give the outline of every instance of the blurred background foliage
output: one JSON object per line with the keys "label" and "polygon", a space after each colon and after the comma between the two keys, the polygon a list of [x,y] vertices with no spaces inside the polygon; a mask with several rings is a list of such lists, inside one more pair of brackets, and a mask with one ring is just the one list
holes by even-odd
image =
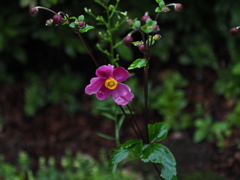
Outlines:
{"label": "blurred background foliage", "polygon": [[[230,28],[240,25],[240,1],[230,0],[206,1],[179,0],[178,2],[183,4],[185,8],[184,12],[178,13],[172,11],[160,15],[158,21],[161,29],[160,33],[162,37],[155,45],[152,52],[152,59],[150,63],[150,88],[149,94],[151,113],[158,119],[154,121],[165,121],[173,131],[194,129],[193,139],[196,143],[206,139],[210,141],[217,137],[219,146],[223,146],[224,138],[231,135],[231,127],[240,127],[240,103],[238,99],[240,94],[240,34],[230,37],[229,32]],[[87,54],[86,50],[74,32],[66,26],[48,27],[44,25],[46,20],[53,16],[49,12],[42,10],[34,18],[29,15],[28,8],[37,5],[45,6],[56,11],[62,11],[72,16],[85,15],[86,22],[96,28],[83,35],[91,50],[98,59],[100,64],[107,64],[107,58],[97,50],[96,45],[101,40],[98,35],[98,31],[104,31],[103,27],[98,25],[95,20],[84,12],[84,7],[91,8],[95,14],[102,14],[102,8],[91,0],[74,1],[60,0],[25,0],[13,1],[1,0],[0,5],[0,85],[20,83],[24,83],[24,116],[32,117],[44,107],[48,105],[64,105],[71,115],[84,110],[84,103],[87,98],[84,94],[84,88],[95,73],[95,65]],[[138,0],[140,1],[120,1],[119,10],[128,12],[129,19],[140,18],[147,11],[154,18],[155,1]],[[142,88],[141,70],[135,70],[127,83],[131,88],[136,97],[131,104],[136,112],[141,112],[143,105],[142,92],[138,89]],[[128,48],[122,45],[117,50],[120,56],[119,64],[127,68],[131,61],[142,56],[136,47]],[[232,102],[227,108],[227,113],[220,117],[208,109],[221,102],[225,103]],[[130,31],[125,23],[116,35],[116,39],[122,39]],[[90,106],[95,115],[100,113],[94,106],[99,104],[94,97]],[[109,107],[109,101],[101,101],[101,106]],[[139,35],[134,35],[134,40],[140,39]],[[165,3],[173,3],[169,0],[166,0]]]}

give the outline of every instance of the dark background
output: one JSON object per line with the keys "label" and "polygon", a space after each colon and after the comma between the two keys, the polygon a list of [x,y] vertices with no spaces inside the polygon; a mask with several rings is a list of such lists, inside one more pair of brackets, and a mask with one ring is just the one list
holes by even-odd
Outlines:
{"label": "dark background", "polygon": [[[6,161],[14,163],[18,152],[23,150],[27,152],[32,160],[32,168],[37,170],[37,161],[39,156],[54,156],[59,160],[67,147],[75,151],[87,152],[97,159],[100,148],[114,148],[115,144],[96,135],[98,131],[106,134],[113,135],[113,124],[105,120],[103,116],[99,115],[97,109],[94,115],[96,100],[84,93],[84,89],[94,75],[96,67],[88,54],[82,43],[71,29],[66,26],[46,27],[44,22],[53,15],[41,9],[37,16],[33,18],[28,13],[29,3],[25,1],[4,1],[0,1],[0,126],[0,153],[4,154]],[[225,178],[235,180],[240,178],[239,170],[240,166],[239,149],[239,110],[233,109],[238,105],[240,74],[239,52],[240,46],[240,35],[230,36],[229,32],[230,28],[238,26],[240,22],[240,2],[234,0],[202,1],[183,0],[178,2],[184,4],[184,12],[179,13],[172,10],[168,13],[160,14],[158,21],[162,38],[155,44],[150,65],[150,80],[154,87],[160,87],[165,75],[176,71],[182,77],[181,81],[187,81],[186,85],[180,88],[186,105],[178,107],[177,112],[180,116],[182,112],[189,114],[191,120],[189,124],[177,127],[181,122],[174,121],[169,136],[165,143],[173,152],[179,165],[178,169],[180,174],[197,170],[206,171],[213,171]],[[60,1],[56,4],[50,1],[32,1],[31,3],[48,7],[56,11],[62,11],[72,16],[84,14],[87,23],[97,28],[82,35],[101,65],[108,63],[106,56],[97,51],[95,44],[99,42],[98,31],[105,29],[101,26],[97,26],[96,21],[84,12],[84,7],[91,8],[95,14],[101,14],[103,9],[92,1]],[[194,123],[196,119],[195,115],[196,107],[199,103],[202,108],[201,118],[208,116],[212,117],[212,122],[222,122],[228,125],[226,131],[232,131],[231,136],[224,135],[223,150],[219,150],[218,141],[213,132],[213,138],[205,138],[199,143],[193,143],[193,137],[198,127]],[[118,10],[127,11],[129,18],[141,18],[146,11],[154,18],[155,1],[122,1]],[[127,68],[133,60],[143,56],[136,47],[132,47],[126,50],[130,57],[127,57],[120,53],[120,59],[119,64]],[[155,107],[149,114],[156,121],[165,121],[163,113]],[[121,135],[123,142],[131,137],[135,138],[134,134],[125,123]],[[129,31],[127,24],[124,24],[115,38],[123,39]],[[135,80],[141,88],[142,82],[142,71],[136,70]],[[140,39],[139,35],[134,35],[134,39]],[[229,113],[233,114],[229,119]],[[171,2],[165,0],[166,4]]]}

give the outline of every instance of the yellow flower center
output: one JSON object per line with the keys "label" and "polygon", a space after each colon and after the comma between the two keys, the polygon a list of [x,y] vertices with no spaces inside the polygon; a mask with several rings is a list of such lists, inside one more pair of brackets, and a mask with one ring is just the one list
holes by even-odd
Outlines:
{"label": "yellow flower center", "polygon": [[117,89],[118,83],[114,78],[110,77],[105,81],[105,87],[111,90],[114,90],[116,87]]}

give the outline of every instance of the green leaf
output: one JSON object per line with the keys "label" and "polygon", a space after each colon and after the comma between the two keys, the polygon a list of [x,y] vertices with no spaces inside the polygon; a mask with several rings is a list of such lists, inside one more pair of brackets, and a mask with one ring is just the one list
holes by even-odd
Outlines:
{"label": "green leaf", "polygon": [[128,70],[135,69],[136,68],[140,68],[146,65],[148,62],[146,59],[138,59],[134,61],[128,68]]}
{"label": "green leaf", "polygon": [[138,20],[136,21],[135,22],[133,28],[133,29],[137,29],[140,28],[141,24],[142,23]]}
{"label": "green leaf", "polygon": [[240,63],[238,63],[234,65],[232,71],[233,75],[239,75],[240,73]]}
{"label": "green leaf", "polygon": [[83,21],[84,19],[84,15],[80,15],[78,18],[79,21]]}
{"label": "green leaf", "polygon": [[134,145],[134,144],[138,144],[143,142],[140,140],[130,140],[128,141],[127,141],[120,146],[122,149],[125,149],[130,147]]}
{"label": "green leaf", "polygon": [[157,123],[152,125],[150,124],[148,125],[149,137],[149,139],[151,143],[153,142],[157,142],[162,140],[166,138],[168,131],[167,127],[165,123]]}
{"label": "green leaf", "polygon": [[101,133],[97,133],[97,135],[105,139],[113,140],[117,140],[115,138]]}
{"label": "green leaf", "polygon": [[74,28],[76,27],[75,23],[73,22],[69,24],[69,27]]}
{"label": "green leaf", "polygon": [[127,157],[130,153],[131,153],[132,149],[120,149],[116,150],[110,158],[109,162],[109,166],[111,166],[115,164],[117,164]]}
{"label": "green leaf", "polygon": [[155,9],[155,12],[162,12],[162,8],[158,7]]}
{"label": "green leaf", "polygon": [[104,112],[100,114],[102,115],[114,121],[115,121],[115,117],[111,114],[106,112]]}
{"label": "green leaf", "polygon": [[174,157],[168,148],[163,145],[155,143],[151,143],[153,144],[148,144],[144,146],[143,147],[142,154],[140,157],[143,162],[150,162],[148,161],[155,163],[160,164],[162,168],[161,172],[161,177],[162,177],[166,180],[176,180],[176,173],[177,175],[176,168],[176,162]]}
{"label": "green leaf", "polygon": [[80,34],[81,33],[84,33],[92,29],[94,29],[94,27],[92,26],[86,25],[86,27],[82,29],[79,29]]}
{"label": "green leaf", "polygon": [[161,8],[165,6],[165,2],[163,1],[162,0],[159,4],[159,8],[160,6]]}
{"label": "green leaf", "polygon": [[76,20],[77,18],[73,16],[68,19],[72,19]]}

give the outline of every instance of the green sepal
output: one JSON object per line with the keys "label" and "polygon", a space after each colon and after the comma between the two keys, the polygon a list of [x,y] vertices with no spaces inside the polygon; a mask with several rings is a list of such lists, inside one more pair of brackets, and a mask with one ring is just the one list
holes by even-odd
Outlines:
{"label": "green sepal", "polygon": [[145,65],[149,62],[145,59],[138,59],[134,61],[128,68],[128,70],[131,70],[136,68],[140,68],[144,66],[147,66]]}
{"label": "green sepal", "polygon": [[82,29],[79,29],[80,34],[81,33],[84,33],[92,29],[94,29],[94,27],[92,26],[86,25],[86,27]]}
{"label": "green sepal", "polygon": [[74,16],[73,16],[68,19],[74,19],[74,20],[78,19]]}
{"label": "green sepal", "polygon": [[176,171],[176,163],[175,159],[173,155],[168,148],[161,144],[155,143],[151,143],[153,144],[147,144],[142,147],[142,154],[140,155],[140,159],[144,162],[150,162],[154,163],[159,164],[162,169],[161,170],[161,177],[166,180],[174,180],[178,179],[176,177],[177,172]]}
{"label": "green sepal", "polygon": [[149,137],[149,141],[152,143],[160,141],[166,138],[168,131],[166,124],[166,123],[161,122],[161,123],[149,124],[148,127]]}
{"label": "green sepal", "polygon": [[79,21],[83,21],[84,19],[84,15],[80,15],[78,18]]}
{"label": "green sepal", "polygon": [[161,8],[165,6],[165,2],[164,1],[160,1],[162,2],[159,2],[159,7],[161,7]]}
{"label": "green sepal", "polygon": [[69,25],[69,27],[74,28],[76,28],[76,26],[75,22],[71,22]]}
{"label": "green sepal", "polygon": [[146,20],[146,24],[141,27],[142,30],[147,34],[153,32],[153,29],[150,27],[157,24],[157,21],[153,21],[153,20],[149,18]]}
{"label": "green sepal", "polygon": [[135,30],[141,27],[141,23],[138,19],[136,22],[135,20],[133,27],[131,28]]}
{"label": "green sepal", "polygon": [[157,7],[155,10],[155,12],[162,12],[162,8],[161,7]]}

